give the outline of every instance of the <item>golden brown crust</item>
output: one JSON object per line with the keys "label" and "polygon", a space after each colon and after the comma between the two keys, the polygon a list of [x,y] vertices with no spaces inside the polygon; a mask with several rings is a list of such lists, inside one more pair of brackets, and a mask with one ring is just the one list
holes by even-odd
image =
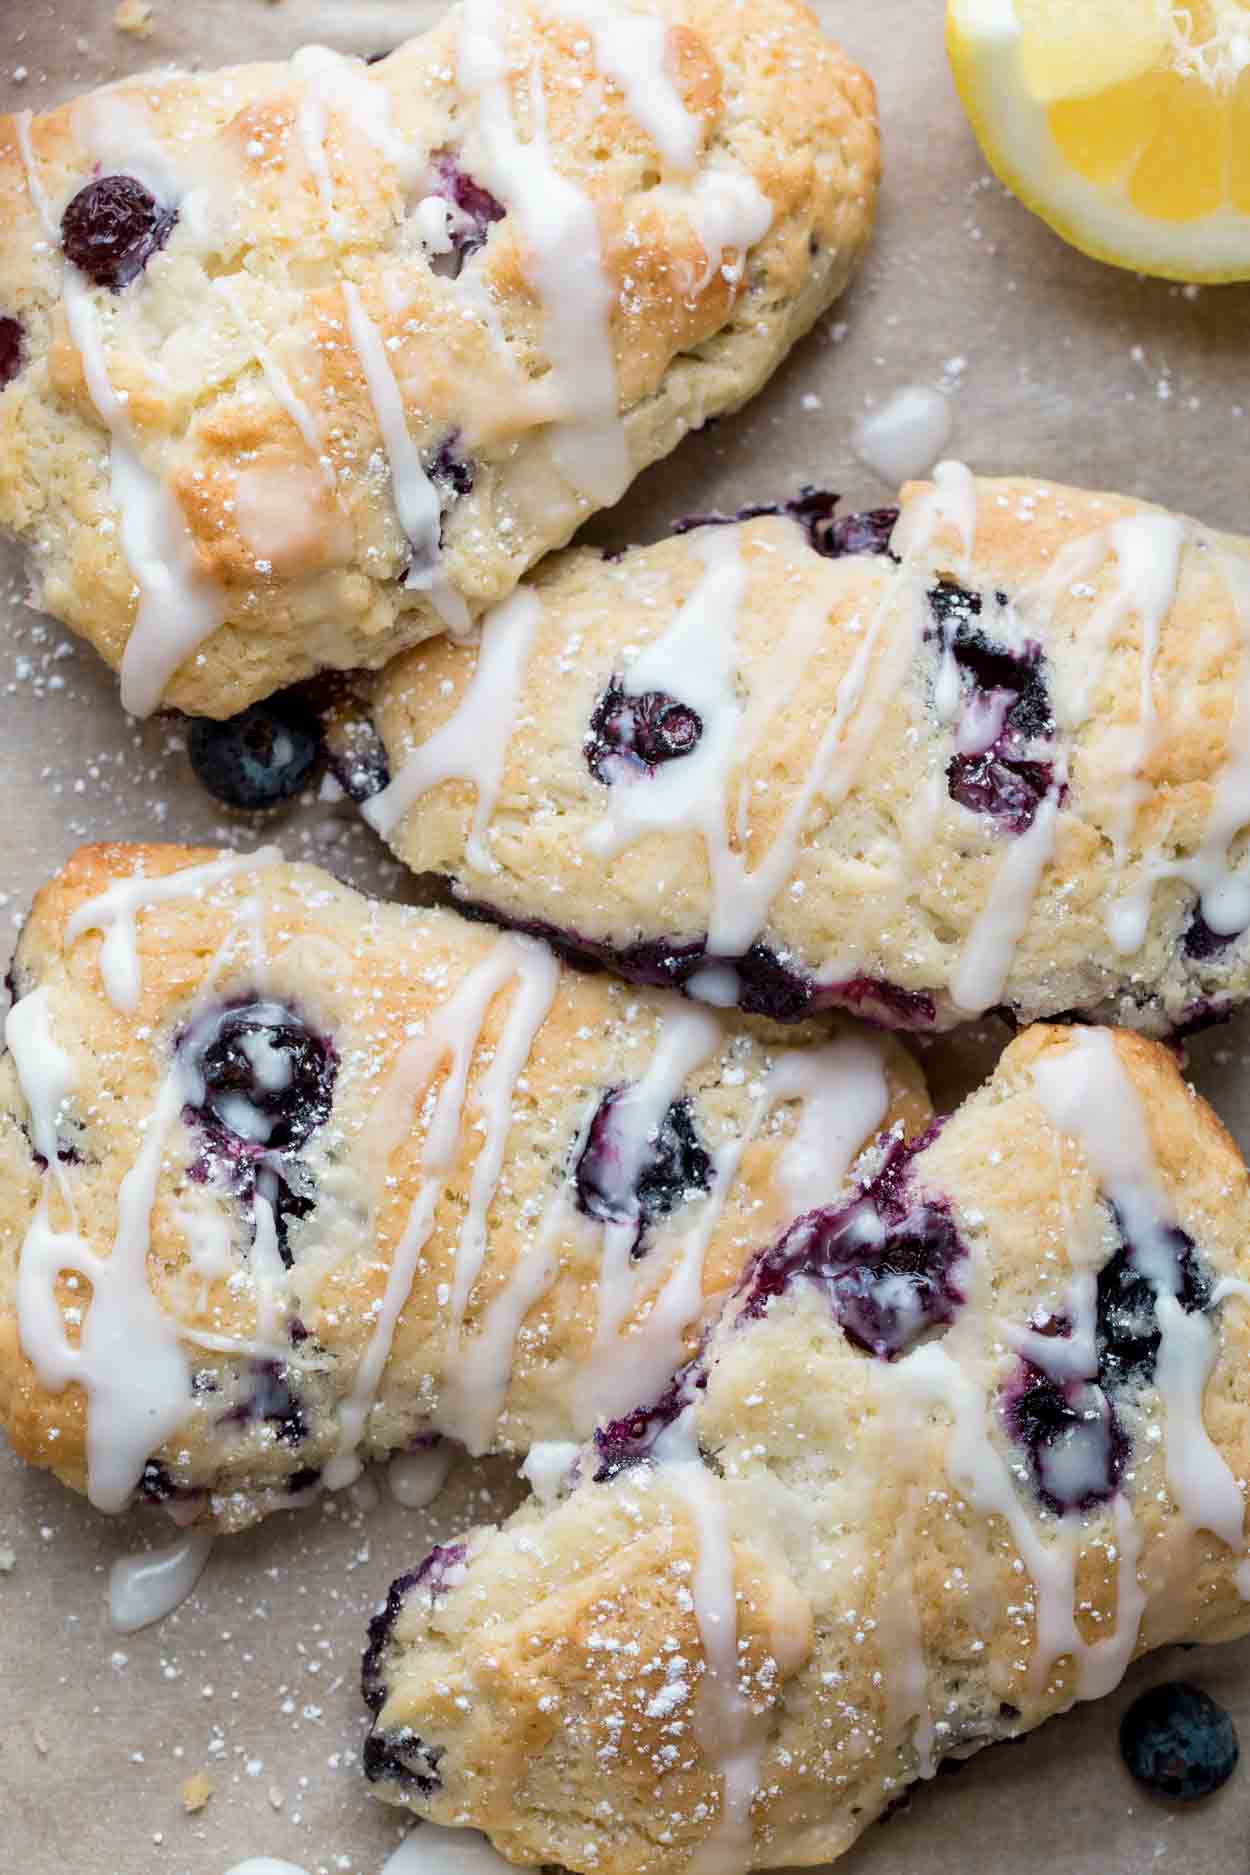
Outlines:
{"label": "golden brown crust", "polygon": [[[320,668],[374,667],[443,626],[429,595],[402,585],[411,552],[396,519],[385,437],[351,329],[343,282],[358,290],[400,387],[408,430],[443,503],[442,576],[474,614],[503,597],[541,553],[563,542],[600,501],[574,487],[555,462],[542,304],[514,212],[493,223],[458,279],[435,270],[413,214],[445,154],[479,162],[479,105],[459,84],[458,13],[370,68],[345,60],[326,75],[324,125],[305,111],[316,73],[299,61],[124,83],[33,119],[27,132],[35,179],[53,221],[99,163],[179,196],[181,220],[139,279],[119,293],[90,290],[111,385],[122,394],[141,460],[171,488],[196,568],[219,586],[225,622],[168,683],[166,703],[219,717]],[[709,249],[685,176],[634,120],[617,85],[607,82],[591,115],[582,108],[586,86],[601,82],[586,26],[526,2],[506,13],[509,96],[523,137],[534,130],[527,85],[541,69],[549,144],[557,170],[590,194],[598,222],[630,473],[670,451],[688,430],[746,401],[847,282],[870,233],[880,160],[872,85],[823,35],[801,0],[727,10],[706,0],[655,0],[670,28],[671,76],[697,129],[701,167],[752,181],[771,205],[772,227],[751,246],[742,280]],[[118,666],[133,630],[136,593],[118,538],[106,439],[63,306],[63,264],[29,187],[19,118],[0,119],[0,247],[6,311],[24,325],[24,368],[0,397],[0,522],[32,547],[37,596]]]}
{"label": "golden brown crust", "polygon": [[[962,494],[921,528],[932,485],[904,488],[898,565],[874,554],[827,560],[782,516],[683,535],[606,562],[583,550],[549,559],[529,585],[542,608],[509,724],[507,754],[485,841],[489,869],[467,847],[476,794],[472,778],[432,786],[385,833],[410,868],[449,875],[463,897],[608,947],[699,944],[715,920],[718,898],[703,832],[691,814],[605,850],[597,840],[621,797],[671,785],[677,762],[653,781],[604,782],[588,766],[587,741],[605,693],[666,634],[707,577],[707,555],[738,548],[745,586],[736,612],[724,605],[704,625],[704,662],[725,658],[738,717],[724,779],[710,769],[702,798],[723,798],[729,850],[751,878],[778,852],[783,862],[754,937],[794,972],[796,1008],[841,1002],[892,1026],[946,1028],[989,1006],[1006,1005],[1021,1022],[1075,1010],[1161,1035],[1243,1001],[1250,980],[1245,939],[1212,938],[1196,915],[1199,889],[1246,898],[1244,831],[1221,805],[1221,787],[1236,793],[1250,708],[1250,547],[1138,501],[1021,480],[965,479],[975,539],[967,556]],[[479,664],[479,647],[442,641],[408,652],[374,682],[371,709],[393,773],[454,713]],[[989,752],[1033,773],[1020,822],[982,805],[990,793],[962,737],[1014,700],[988,662],[979,698],[973,690],[975,645],[1014,655],[1025,732]],[[944,634],[958,629],[968,647],[954,713],[942,696]],[[1021,866],[1048,785],[1058,801],[1053,831]],[[974,764],[963,795],[953,793],[956,759]],[[846,725],[831,756],[829,726]]]}
{"label": "golden brown crust", "polygon": [[[162,1309],[178,1320],[198,1390],[175,1434],[152,1454],[180,1495],[212,1493],[211,1513],[231,1525],[281,1505],[292,1478],[320,1473],[343,1447],[345,1423],[401,1242],[418,1244],[381,1384],[347,1450],[378,1456],[438,1430],[482,1448],[524,1451],[536,1440],[573,1439],[625,1404],[637,1370],[666,1375],[696,1346],[704,1322],[755,1247],[784,1226],[818,1180],[836,1192],[842,1175],[826,1151],[823,1172],[785,1156],[807,1107],[805,1092],[766,1087],[783,1055],[813,1070],[812,1097],[881,1090],[851,1151],[884,1124],[923,1125],[928,1111],[919,1074],[899,1050],[847,1037],[835,1062],[827,1030],[792,1038],[735,1020],[697,1017],[680,999],[558,969],[543,948],[433,910],[415,911],[364,900],[316,869],[270,861],[217,877],[215,850],[103,845],[82,849],[37,896],[14,962],[18,1004],[39,993],[54,1042],[71,1060],[73,1088],[60,1119],[63,1192],[33,1160],[27,1095],[12,1053],[0,1056],[0,1414],[19,1453],[84,1488],[86,1413],[77,1381],[60,1391],[36,1385],[16,1323],[15,1284],[24,1241],[42,1193],[59,1229],[71,1199],[88,1249],[110,1254],[120,1191],[169,1075],[188,1076],[204,1014],[269,1000],[334,1052],[331,1106],[298,1149],[279,1159],[282,1189],[314,1202],[287,1219],[290,1268],[262,1293],[254,1152],[210,1129],[189,1079],[167,1130],[146,1270]],[[660,1110],[684,1101],[701,1187],[675,1188],[647,1220],[640,1260],[626,1258],[620,1330],[598,1343],[603,1227],[578,1210],[571,1176],[604,1097],[643,1078],[657,1047],[695,1041]],[[138,907],[134,934],[140,994],[133,1010],[117,1009],[101,976],[102,931],[69,932],[74,914],[120,882],[185,874],[194,886]],[[430,1143],[433,1099],[448,1087],[457,1047],[465,1052],[466,1094],[446,1097],[455,1150],[445,1162]],[[426,1193],[435,1202],[428,1238],[406,1238]],[[491,1064],[520,1047],[502,1092],[492,1093]],[[470,1002],[494,970],[477,1013],[445,1014],[453,995]],[[461,1332],[453,1333],[448,1297],[465,1281]],[[84,1306],[61,1276],[56,1288],[62,1308]],[[445,1037],[424,1067],[425,1035]],[[501,1170],[488,1174],[492,1139]],[[523,1003],[537,1025],[528,1041]]]}
{"label": "golden brown crust", "polygon": [[[473,1532],[465,1556],[397,1585],[366,1664],[366,1691],[377,1717],[366,1764],[384,1796],[440,1821],[483,1828],[510,1859],[625,1875],[699,1867],[726,1801],[725,1754],[701,1700],[716,1706],[698,1601],[697,1566],[717,1557],[688,1474],[692,1462],[729,1525],[745,1697],[759,1721],[748,1866],[814,1864],[840,1854],[915,1776],[1114,1687],[1133,1656],[1169,1642],[1228,1639],[1248,1631],[1244,1552],[1201,1525],[1216,1499],[1181,1502],[1187,1479],[1225,1469],[1238,1532],[1250,1451],[1250,1316],[1241,1293],[1219,1294],[1250,1274],[1250,1181],[1235,1148],[1161,1046],[1128,1034],[1039,1027],[1015,1041],[993,1077],[912,1160],[912,1194],[948,1204],[968,1247],[960,1310],[891,1362],[870,1357],[835,1325],[829,1294],[797,1279],[763,1310],[722,1317],[708,1351],[707,1385],[691,1409],[699,1460],[669,1456],[596,1483],[583,1471],[557,1505],[526,1505],[501,1530]],[[1153,1160],[1143,1186],[1200,1263],[1206,1299],[1183,1318],[1200,1336],[1197,1427],[1183,1423],[1175,1374],[1113,1367],[1116,1325],[1099,1304],[1099,1396],[1116,1425],[1118,1491],[1060,1513],[1044,1504],[1020,1401],[1029,1371],[1011,1336],[1071,1311],[1074,1278],[1125,1254],[1116,1181],[1096,1172],[1098,1120],[1079,1107],[1077,1136],[1056,1130],[1034,1071],[1067,1071],[1091,1046],[1120,1093],[1121,1139],[1141,1116]],[[1147,1249],[1133,1243],[1128,1262],[1140,1275]]]}

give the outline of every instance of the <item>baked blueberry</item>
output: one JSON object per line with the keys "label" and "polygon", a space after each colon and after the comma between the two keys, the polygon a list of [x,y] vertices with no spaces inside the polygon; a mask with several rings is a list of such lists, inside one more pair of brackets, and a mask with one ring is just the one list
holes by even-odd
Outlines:
{"label": "baked blueberry", "polygon": [[208,791],[228,806],[248,811],[270,808],[296,795],[311,780],[322,752],[321,726],[315,710],[299,692],[279,693],[227,720],[193,719],[187,747],[194,772]]}
{"label": "baked blueberry", "polygon": [[369,1709],[376,1714],[385,1702],[386,1690],[383,1668],[383,1656],[404,1605],[410,1594],[420,1589],[435,1597],[446,1590],[448,1572],[463,1563],[467,1554],[467,1547],[463,1542],[436,1546],[417,1567],[392,1581],[383,1607],[370,1621],[367,1633],[367,1644],[362,1658],[361,1675],[362,1696]]}
{"label": "baked blueberry", "polygon": [[967,1251],[945,1199],[915,1190],[912,1161],[935,1134],[932,1129],[915,1142],[893,1144],[880,1171],[846,1205],[822,1208],[798,1219],[778,1242],[758,1255],[746,1270],[740,1286],[743,1320],[757,1317],[798,1279],[814,1283],[824,1292],[834,1316],[850,1342],[884,1361],[896,1360],[934,1328],[951,1323],[965,1298],[960,1278]]}
{"label": "baked blueberry", "polygon": [[827,993],[830,1000],[848,1009],[873,1026],[920,1031],[932,1027],[936,1017],[936,1007],[933,997],[925,992],[910,990],[876,977],[861,975],[830,985]]}
{"label": "baked blueberry", "polygon": [[838,495],[807,485],[798,496],[786,502],[749,504],[731,513],[713,512],[686,517],[676,523],[672,532],[679,535],[704,526],[732,524],[768,516],[785,516],[802,526],[813,549],[824,557],[835,558],[851,555],[887,555],[900,510],[888,507],[837,518]]}
{"label": "baked blueberry", "polygon": [[7,386],[20,372],[24,358],[24,331],[21,323],[17,318],[7,315],[0,315],[0,390]]}
{"label": "baked blueberry", "polygon": [[460,166],[454,152],[445,148],[434,156],[432,192],[448,202],[459,211],[459,223],[451,229],[453,278],[469,258],[486,240],[491,226],[507,214],[504,205]]}
{"label": "baked blueberry", "polygon": [[1027,760],[1016,760],[990,752],[976,755],[955,755],[947,768],[948,790],[951,798],[972,811],[992,817],[1008,832],[1021,835],[1031,826],[1041,805],[1053,786],[1054,770],[1050,763]]}
{"label": "baked blueberry", "polygon": [[124,174],[108,174],[93,179],[73,197],[64,210],[61,223],[62,246],[67,258],[95,283],[116,292],[133,283],[154,254],[164,246],[178,218],[177,210],[163,206],[139,180]]}
{"label": "baked blueberry", "polygon": [[672,1102],[654,1135],[645,1142],[639,1164],[631,1168],[625,1164],[627,1106],[635,1090],[620,1087],[606,1094],[595,1114],[573,1174],[578,1206],[582,1213],[601,1222],[635,1226],[632,1255],[642,1255],[648,1230],[655,1220],[671,1212],[690,1196],[707,1191],[711,1180],[711,1160],[698,1137],[689,1100]]}
{"label": "baked blueberry", "polygon": [[1031,1362],[1021,1362],[1019,1375],[1004,1397],[1004,1415],[1009,1430],[1026,1455],[1032,1483],[1042,1504],[1057,1514],[1089,1510],[1109,1500],[1117,1491],[1129,1451],[1129,1442],[1103,1390],[1092,1382],[1052,1377]]}
{"label": "baked blueberry", "polygon": [[308,1425],[289,1369],[277,1360],[265,1360],[251,1363],[246,1394],[219,1420],[222,1426],[245,1425],[258,1422],[271,1426],[278,1441],[293,1446],[301,1443],[308,1437]]}
{"label": "baked blueberry", "polygon": [[1206,1693],[1190,1683],[1179,1681],[1161,1684],[1141,1695],[1128,1709],[1121,1722],[1119,1745],[1128,1768],[1135,1778],[1163,1797],[1190,1802],[1210,1795],[1229,1780],[1239,1761],[1239,1740],[1232,1717]]}
{"label": "baked blueberry", "polygon": [[662,691],[628,695],[621,678],[614,676],[596,705],[584,746],[588,766],[595,779],[610,786],[622,768],[651,775],[658,767],[692,753],[701,739],[703,726],[699,715],[688,705]]}
{"label": "baked blueberry", "polygon": [[427,1746],[410,1727],[402,1727],[386,1732],[370,1732],[363,1743],[362,1767],[367,1780],[371,1782],[387,1781],[414,1788],[420,1796],[429,1797],[442,1786],[436,1767],[443,1755],[443,1747]]}
{"label": "baked blueberry", "polygon": [[1223,952],[1236,942],[1244,933],[1216,933],[1207,922],[1199,906],[1194,911],[1183,937],[1182,944],[1186,956],[1195,961],[1204,961]]}
{"label": "baked blueberry", "polygon": [[202,1128],[215,1144],[229,1151],[241,1144],[251,1154],[296,1151],[329,1116],[338,1062],[332,1043],[314,1033],[291,1007],[274,1001],[247,999],[229,1004],[196,1022],[177,1039],[189,1085],[183,1119]]}
{"label": "baked blueberry", "polygon": [[428,472],[430,479],[438,485],[447,499],[459,499],[472,492],[475,476],[472,462],[458,452],[460,432],[456,429],[441,443],[430,462]]}
{"label": "baked blueberry", "polygon": [[[1161,1336],[1157,1320],[1157,1288],[1140,1264],[1119,1211],[1111,1209],[1121,1240],[1120,1247],[1098,1274],[1096,1316],[1099,1385],[1108,1390],[1149,1385],[1153,1381]],[[1174,1293],[1186,1313],[1200,1312],[1209,1307],[1213,1287],[1191,1237],[1175,1225],[1160,1234],[1174,1261]]]}

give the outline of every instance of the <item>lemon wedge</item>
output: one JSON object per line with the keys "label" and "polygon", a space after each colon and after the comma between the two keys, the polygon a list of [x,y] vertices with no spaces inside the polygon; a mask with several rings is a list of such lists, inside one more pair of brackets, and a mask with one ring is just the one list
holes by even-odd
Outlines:
{"label": "lemon wedge", "polygon": [[947,0],[947,45],[956,85],[980,146],[996,174],[1029,207],[1075,247],[1111,264],[1192,283],[1250,279],[1250,0],[998,0]]}

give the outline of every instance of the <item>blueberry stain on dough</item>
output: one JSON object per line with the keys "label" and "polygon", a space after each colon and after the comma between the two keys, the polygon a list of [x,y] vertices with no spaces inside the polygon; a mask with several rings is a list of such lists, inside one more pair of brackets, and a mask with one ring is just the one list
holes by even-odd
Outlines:
{"label": "blueberry stain on dough", "polygon": [[338,1063],[337,1054],[329,1040],[313,1032],[294,1009],[277,1001],[249,998],[227,1004],[216,1013],[191,1025],[178,1039],[193,1096],[184,1109],[184,1120],[203,1129],[214,1142],[226,1147],[239,1144],[255,1152],[295,1152],[330,1115]]}
{"label": "blueberry stain on dough", "polygon": [[[382,1608],[370,1621],[361,1666],[361,1691],[365,1705],[375,1717],[382,1711],[388,1691],[385,1657],[397,1623],[410,1596],[420,1593],[435,1601],[450,1586],[449,1575],[466,1561],[467,1546],[463,1543],[437,1545],[417,1567],[392,1581]],[[363,1757],[365,1775],[370,1782],[393,1781],[429,1796],[441,1786],[437,1768],[443,1748],[428,1746],[408,1727],[380,1731],[374,1728],[365,1741]]]}
{"label": "blueberry stain on dough", "polygon": [[1137,1780],[1161,1797],[1189,1803],[1211,1795],[1232,1777],[1240,1756],[1238,1733],[1230,1714],[1201,1689],[1181,1680],[1153,1687],[1132,1703],[1121,1721],[1120,1748],[1128,1769]]}
{"label": "blueberry stain on dough", "polygon": [[251,812],[271,808],[296,796],[313,778],[322,753],[322,732],[317,713],[307,699],[296,691],[281,692],[225,721],[193,719],[188,735],[188,753],[196,777],[213,796],[232,808]]}
{"label": "blueberry stain on dough", "polygon": [[475,482],[474,463],[459,450],[460,430],[455,430],[440,443],[429,464],[428,475],[448,500],[464,498],[472,492]]}
{"label": "blueberry stain on dough", "polygon": [[118,293],[138,278],[154,254],[164,247],[177,221],[177,210],[162,205],[140,181],[123,173],[98,176],[76,193],[64,210],[61,223],[62,246],[67,259],[96,284]]}
{"label": "blueberry stain on dough", "polygon": [[872,1027],[920,1032],[932,1027],[936,1019],[936,1003],[928,992],[912,990],[871,975],[860,974],[829,986],[828,996],[838,1005],[852,1011]]}
{"label": "blueberry stain on dough", "polygon": [[892,1144],[878,1173],[847,1204],[815,1210],[797,1220],[776,1243],[758,1255],[748,1267],[740,1285],[743,1321],[763,1315],[771,1302],[802,1279],[822,1290],[840,1327],[852,1344],[884,1361],[896,1360],[934,1329],[951,1324],[964,1300],[963,1271],[968,1253],[946,1199],[916,1188],[913,1159],[934,1136],[933,1129],[913,1142]]}
{"label": "blueberry stain on dough", "polygon": [[702,737],[703,723],[695,709],[663,691],[627,694],[621,678],[614,676],[594,708],[584,749],[590,773],[597,781],[609,786],[623,774],[653,775],[658,768],[693,753]]}
{"label": "blueberry stain on dough", "polygon": [[605,1224],[633,1226],[635,1234],[630,1253],[637,1258],[645,1252],[647,1233],[654,1223],[692,1197],[710,1189],[711,1161],[698,1136],[689,1100],[673,1101],[653,1135],[644,1144],[638,1165],[626,1164],[626,1106],[634,1090],[617,1087],[603,1098],[594,1116],[573,1174],[578,1207],[583,1214]]}
{"label": "blueberry stain on dough", "polygon": [[19,375],[23,365],[25,354],[25,344],[24,329],[19,319],[9,315],[0,315],[0,390],[2,390]]}
{"label": "blueberry stain on dough", "polygon": [[592,1481],[602,1484],[623,1472],[650,1461],[658,1438],[692,1404],[696,1393],[707,1388],[707,1373],[700,1353],[681,1368],[660,1397],[650,1405],[642,1405],[596,1429],[594,1443],[598,1462]]}

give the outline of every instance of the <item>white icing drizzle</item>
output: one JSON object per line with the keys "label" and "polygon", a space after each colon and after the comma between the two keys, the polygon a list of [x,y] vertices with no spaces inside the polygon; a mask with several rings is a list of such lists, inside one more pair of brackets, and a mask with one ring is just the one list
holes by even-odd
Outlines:
{"label": "white icing drizzle", "polygon": [[[737,288],[744,274],[746,252],[767,234],[773,222],[773,205],[751,176],[741,169],[709,168],[700,173],[690,187],[689,198],[691,217],[705,253],[704,272],[693,288],[696,297],[704,291],[718,272],[722,272],[728,283]],[[734,249],[740,257],[732,268],[723,260],[726,249]]]}
{"label": "white icing drizzle", "polygon": [[136,1009],[142,986],[137,940],[137,914],[147,906],[196,895],[228,879],[283,862],[280,848],[266,845],[252,854],[227,854],[212,862],[152,878],[139,872],[127,879],[116,881],[103,892],[79,907],[67,922],[63,941],[66,952],[81,937],[92,930],[105,933],[98,964],[107,997],[117,1010],[130,1014]]}
{"label": "white icing drizzle", "polygon": [[50,242],[59,250],[60,230],[38,172],[30,135],[32,113],[28,110],[17,113],[13,119],[19,151],[25,172],[29,195],[42,227]]}
{"label": "white icing drizzle", "polygon": [[333,485],[336,479],[330,458],[324,453],[323,441],[316,421],[307,403],[300,396],[248,314],[233,283],[225,279],[217,281],[218,289],[252,349],[274,398],[296,426],[329,485]]}
{"label": "white icing drizzle", "polygon": [[485,617],[473,676],[455,713],[435,733],[408,756],[389,785],[363,807],[364,816],[384,837],[420,797],[447,780],[465,780],[476,788],[476,802],[465,854],[471,866],[490,873],[499,870],[484,841],[499,793],[508,745],[515,728],[522,684],[542,609],[535,592],[523,586]]}
{"label": "white icing drizzle", "polygon": [[348,280],[341,285],[350,337],[365,379],[390,470],[393,499],[403,533],[412,548],[413,561],[404,583],[408,589],[429,591],[434,602],[449,606],[451,614],[444,621],[454,629],[468,629],[468,610],[437,572],[440,560],[441,505],[436,490],[426,474],[407,426],[404,402],[380,334],[366,310],[358,287]]}
{"label": "white icing drizzle", "polygon": [[[461,1313],[484,1252],[486,1219],[499,1174],[510,1123],[512,1092],[558,987],[559,968],[550,952],[534,942],[510,936],[501,938],[399,1056],[379,1099],[374,1129],[383,1170],[410,1129],[416,1105],[443,1066],[446,1070],[427,1128],[420,1163],[423,1176],[390,1261],[384,1294],[349,1397],[339,1408],[339,1448],[325,1469],[325,1484],[333,1490],[355,1481],[361,1469],[357,1455],[422,1251],[433,1227],[437,1207],[460,1148],[469,1073],[488,1012],[496,996],[513,980],[518,982],[490,1068],[479,1084],[473,1105],[485,1123],[457,1248],[450,1310],[449,1341],[453,1365],[458,1349]],[[454,1408],[454,1375],[447,1386],[453,1410],[438,1417],[438,1430],[462,1438]]]}
{"label": "white icing drizzle", "polygon": [[392,1494],[400,1504],[409,1509],[425,1508],[437,1498],[443,1488],[457,1455],[457,1448],[450,1440],[440,1439],[435,1443],[411,1452],[398,1454],[390,1460],[387,1469],[387,1481]]}
{"label": "white icing drizzle", "polygon": [[631,467],[621,418],[611,324],[614,290],[604,264],[595,202],[554,165],[547,141],[540,67],[529,71],[530,137],[522,142],[514,120],[505,49],[507,22],[502,0],[464,0],[460,17],[457,64],[461,91],[477,104],[478,154],[473,166],[491,192],[515,215],[528,253],[528,268],[543,307],[546,346],[562,418],[552,433],[552,453],[557,466],[579,492],[603,506],[617,501],[629,483]]}
{"label": "white icing drizzle", "polygon": [[75,1086],[74,1063],[53,1037],[49,1015],[51,992],[47,986],[40,986],[13,1003],[5,1022],[5,1043],[12,1055],[28,1110],[30,1134],[35,1149],[46,1161],[49,1172],[65,1187],[64,1173],[59,1160],[58,1118]]}
{"label": "white icing drizzle", "polygon": [[165,1618],[191,1594],[209,1558],[213,1542],[212,1530],[192,1528],[172,1546],[116,1560],[111,1566],[108,1589],[110,1621],[114,1629],[123,1633],[133,1632]]}
{"label": "white icing drizzle", "polygon": [[1174,1213],[1160,1186],[1144,1114],[1134,1084],[1120,1062],[1111,1033],[1100,1030],[1078,1030],[1065,1050],[1047,1054],[1033,1069],[1034,1084],[1045,1114],[1055,1127],[1078,1143],[1106,1196],[1120,1214],[1137,1263],[1156,1291],[1156,1319],[1161,1337],[1154,1378],[1165,1420],[1165,1474],[1180,1515],[1192,1528],[1212,1531],[1239,1555],[1244,1550],[1244,1504],[1238,1482],[1206,1431],[1202,1413],[1203,1394],[1218,1351],[1215,1331],[1204,1313],[1186,1313],[1178,1299],[1176,1257],[1167,1235]]}
{"label": "white icing drizzle", "polygon": [[901,559],[908,560],[924,553],[932,544],[942,526],[949,523],[959,536],[960,553],[950,570],[967,576],[970,571],[977,533],[978,498],[975,478],[965,464],[944,460],[935,467],[931,486],[916,494],[904,509],[895,528],[890,549]]}
{"label": "white icing drizzle", "polygon": [[752,1863],[751,1805],[758,1785],[767,1718],[754,1712],[741,1690],[734,1556],[724,1493],[698,1457],[693,1409],[689,1409],[657,1439],[655,1453],[667,1481],[675,1485],[693,1524],[697,1554],[690,1588],[704,1656],[704,1672],[698,1686],[695,1725],[701,1750],[722,1782],[721,1804],[709,1835],[698,1845],[690,1861],[694,1875],[741,1875]]}
{"label": "white icing drizzle", "polygon": [[307,1871],[300,1866],[285,1860],[266,1856],[248,1858],[234,1865],[227,1871],[225,1875],[307,1875]]}
{"label": "white icing drizzle", "polygon": [[332,238],[341,242],[350,231],[336,204],[326,145],[331,110],[338,113],[397,170],[401,188],[411,188],[418,177],[424,161],[391,127],[389,92],[371,80],[364,62],[319,45],[300,47],[291,60],[292,70],[303,86],[296,122],[296,133],[306,166],[313,177]]}
{"label": "white icing drizzle", "polygon": [[139,591],[139,604],[120,667],[122,705],[135,716],[147,716],[158,707],[167,683],[184,660],[222,625],[225,607],[220,589],[200,572],[187,527],[168,483],[143,465],[129,422],[124,397],[114,390],[109,379],[97,312],[88,287],[74,268],[65,269],[64,302],[69,333],[80,354],[88,394],[111,439],[110,463],[112,496],[119,512],[122,549]]}
{"label": "white icing drizzle", "polygon": [[650,137],[666,161],[679,170],[690,171],[698,155],[702,133],[700,121],[688,111],[670,72],[669,26],[661,16],[614,6],[610,0],[546,0],[545,11],[586,24],[592,36],[596,66],[617,84],[633,117]]}
{"label": "white icing drizzle", "polygon": [[1031,1672],[1035,1685],[1044,1686],[1057,1660],[1070,1656],[1076,1667],[1076,1700],[1098,1697],[1118,1680],[1135,1649],[1144,1600],[1135,1576],[1139,1541],[1128,1506],[1115,1513],[1119,1550],[1119,1586],[1115,1632],[1096,1643],[1084,1641],[1075,1617],[1075,1580],[1082,1524],[1063,1519],[1046,1535],[1021,1497],[1007,1463],[990,1438],[988,1405],[982,1392],[940,1343],[920,1344],[877,1378],[917,1409],[934,1408],[949,1413],[952,1421],[946,1456],[947,1474],[971,1507],[984,1516],[999,1516],[1006,1525],[1021,1559],[1033,1581],[1036,1599],[1036,1640]]}
{"label": "white icing drizzle", "polygon": [[520,1468],[520,1474],[531,1487],[540,1502],[546,1504],[556,1501],[574,1473],[579,1456],[583,1449],[576,1441],[540,1441],[533,1444]]}
{"label": "white icing drizzle", "polygon": [[1055,781],[1037,809],[1030,827],[1014,837],[994,876],[985,902],[973,924],[951,981],[951,997],[957,1008],[969,1015],[979,1015],[1002,1001],[1016,950],[1031,916],[1042,876],[1053,855],[1064,778],[1057,770]]}

